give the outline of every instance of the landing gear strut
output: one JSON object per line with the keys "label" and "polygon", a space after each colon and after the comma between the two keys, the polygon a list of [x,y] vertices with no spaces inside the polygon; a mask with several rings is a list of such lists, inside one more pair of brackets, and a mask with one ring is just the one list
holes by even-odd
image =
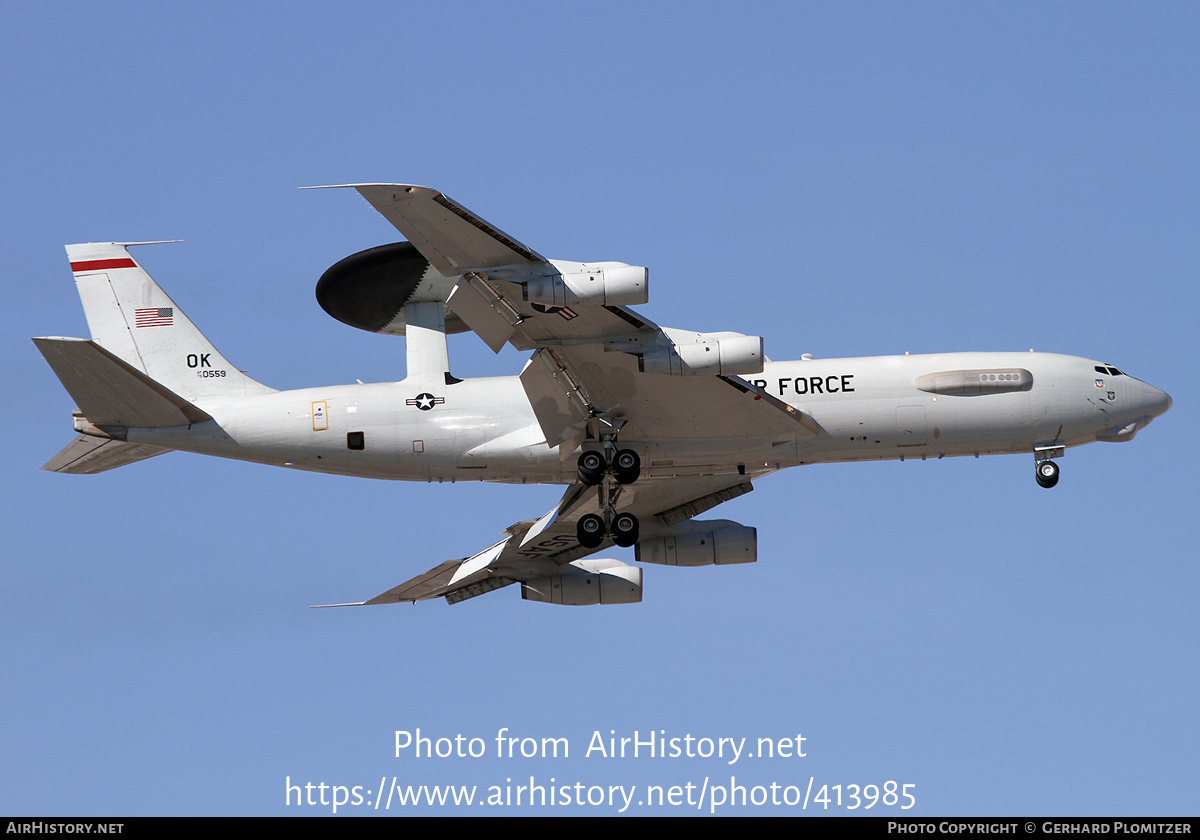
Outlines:
{"label": "landing gear strut", "polygon": [[1044,460],[1037,463],[1035,476],[1037,483],[1044,488],[1051,488],[1055,486],[1059,479],[1060,470],[1056,463],[1050,460]]}

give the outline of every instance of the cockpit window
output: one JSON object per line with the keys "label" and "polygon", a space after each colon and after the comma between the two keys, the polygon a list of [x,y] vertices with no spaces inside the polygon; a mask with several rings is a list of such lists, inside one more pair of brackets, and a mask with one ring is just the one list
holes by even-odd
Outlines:
{"label": "cockpit window", "polygon": [[1094,367],[1096,372],[1115,376],[1125,375],[1120,370],[1112,366],[1104,366],[1098,365]]}

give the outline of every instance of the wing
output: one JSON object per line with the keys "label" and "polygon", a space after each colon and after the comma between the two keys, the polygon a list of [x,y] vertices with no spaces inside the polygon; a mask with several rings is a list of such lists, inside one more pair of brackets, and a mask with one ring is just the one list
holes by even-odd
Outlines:
{"label": "wing", "polygon": [[451,276],[491,268],[524,263],[545,263],[545,259],[437,191],[415,185],[357,184],[340,186],[353,187],[418,249],[442,275]]}
{"label": "wing", "polygon": [[[813,420],[738,375],[762,372],[762,339],[731,333],[704,334],[660,327],[627,307],[648,301],[647,269],[613,262],[583,263],[549,260],[433,189],[409,185],[350,185],[401,232],[427,263],[390,273],[427,295],[455,280],[445,305],[496,352],[506,343],[534,353],[519,377],[547,442],[569,456],[582,441],[619,431],[621,441],[643,446],[641,478],[612,492],[607,509],[634,515],[640,523],[638,549],[689,533],[699,545],[716,546],[706,531],[732,532],[752,543],[751,529],[732,523],[685,523],[694,516],[752,489],[750,478],[774,470],[770,452],[820,430]],[[582,547],[575,533],[581,516],[601,511],[600,487],[575,484],[543,517],[510,525],[504,539],[469,557],[448,561],[361,604],[391,603],[444,597],[452,603],[519,582],[526,598],[564,603],[595,603],[579,593],[589,585],[613,587],[612,601],[641,600],[641,570],[612,560],[584,559],[602,548]],[[355,324],[395,324],[399,312],[389,310],[352,319]],[[736,551],[723,551],[719,562],[748,562]],[[376,295],[378,300],[404,298],[406,294]],[[394,248],[391,261],[410,258]]]}
{"label": "wing", "polygon": [[[523,283],[548,277],[580,274],[590,268],[594,277],[619,269],[622,263],[571,263],[549,260],[433,189],[413,185],[353,184],[336,186],[354,188],[414,246],[429,266],[405,267],[406,271],[430,285],[430,279],[451,278],[456,283],[448,307],[497,352],[509,340],[519,349],[533,349],[539,340],[581,340],[656,329],[654,324],[619,306],[556,306],[523,300]],[[403,304],[415,291],[406,288],[407,295],[385,304],[389,309],[373,319],[364,317],[348,322],[366,328],[368,323],[391,324],[402,315]],[[429,291],[444,288],[442,283],[432,283]],[[406,286],[404,279],[396,277],[396,287]],[[413,285],[418,294],[424,287]]]}
{"label": "wing", "polygon": [[817,433],[820,429],[811,418],[747,380],[731,375],[703,376],[676,376],[644,373],[637,357],[591,345],[549,347],[538,350],[521,373],[521,381],[548,443],[570,453],[587,436],[590,422],[620,427],[623,439],[660,443],[694,440],[763,439],[763,449]]}
{"label": "wing", "polygon": [[[704,334],[660,327],[624,306],[649,299],[646,269],[613,262],[583,263],[549,260],[436,191],[415,185],[349,184],[399,230],[441,276],[458,277],[446,305],[496,352],[507,342],[518,349],[536,351],[520,378],[549,444],[569,453],[589,435],[596,439],[605,427],[624,428],[623,438],[651,442],[721,438],[762,438],[764,448],[820,432],[812,419],[738,375],[762,371],[762,339],[731,333]],[[398,314],[380,312],[379,323],[394,321]]]}
{"label": "wing", "polygon": [[[548,589],[555,576],[596,574],[595,563],[607,563],[610,574],[614,566],[636,572],[637,601],[641,599],[640,570],[615,561],[585,561],[581,559],[604,549],[581,547],[576,537],[576,524],[582,515],[596,509],[598,488],[576,484],[569,487],[558,505],[539,519],[516,523],[507,529],[508,536],[471,557],[447,561],[369,600],[348,604],[332,604],[319,606],[356,606],[426,600],[444,596],[451,604],[519,582],[524,584],[524,597],[546,601],[530,590]],[[635,514],[641,523],[641,540],[669,534],[675,525],[753,489],[747,477],[736,475],[676,477],[669,479],[644,479],[620,489],[620,510]]]}

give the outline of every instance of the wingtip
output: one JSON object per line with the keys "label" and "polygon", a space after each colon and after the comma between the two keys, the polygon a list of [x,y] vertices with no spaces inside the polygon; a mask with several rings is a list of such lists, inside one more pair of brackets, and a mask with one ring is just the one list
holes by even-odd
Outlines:
{"label": "wingtip", "polygon": [[317,605],[310,605],[309,608],[326,608],[337,607],[360,606],[365,605],[366,602],[349,602],[345,603],[341,603]]}
{"label": "wingtip", "polygon": [[297,187],[302,190],[321,189],[355,188],[356,189],[374,187],[383,187],[413,189],[430,190],[430,188],[414,184],[384,183],[348,183],[344,184],[313,185]]}

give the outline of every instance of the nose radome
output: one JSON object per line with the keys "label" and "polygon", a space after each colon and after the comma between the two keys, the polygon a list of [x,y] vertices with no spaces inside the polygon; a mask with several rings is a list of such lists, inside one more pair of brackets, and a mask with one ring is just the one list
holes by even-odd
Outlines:
{"label": "nose radome", "polygon": [[1144,398],[1146,407],[1151,417],[1156,417],[1164,413],[1170,409],[1173,403],[1172,398],[1165,392],[1149,384],[1143,383],[1145,391]]}

